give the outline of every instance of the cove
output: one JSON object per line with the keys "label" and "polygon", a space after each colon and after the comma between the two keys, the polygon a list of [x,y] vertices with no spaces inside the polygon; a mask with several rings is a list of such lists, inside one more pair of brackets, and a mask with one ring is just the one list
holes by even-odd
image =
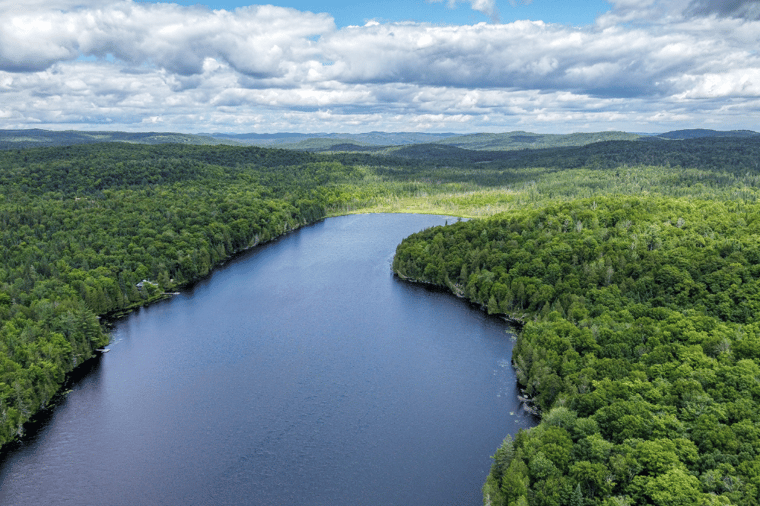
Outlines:
{"label": "cove", "polygon": [[45,415],[29,435],[0,457],[0,505],[70,504],[75,505],[209,505],[479,505],[492,455],[504,437],[536,423],[519,405],[515,377],[510,362],[512,345],[505,323],[450,295],[400,281],[389,270],[396,245],[406,236],[427,227],[445,224],[441,216],[377,214],[335,217],[297,231],[232,260],[204,280],[174,298],[137,311],[115,324],[109,353],[89,363],[59,405]]}

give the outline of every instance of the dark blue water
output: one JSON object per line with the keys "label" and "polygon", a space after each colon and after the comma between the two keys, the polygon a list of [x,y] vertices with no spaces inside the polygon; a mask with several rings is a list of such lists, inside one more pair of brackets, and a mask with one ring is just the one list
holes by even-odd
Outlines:
{"label": "dark blue water", "polygon": [[231,262],[185,293],[130,315],[115,326],[111,351],[92,363],[68,394],[34,432],[0,460],[0,505],[366,505],[482,505],[480,490],[490,466],[490,457],[506,435],[533,424],[530,416],[519,408],[513,371],[509,365],[512,343],[503,323],[451,296],[399,281],[389,271],[394,249],[403,237],[429,226],[444,224],[445,217],[414,215],[358,215],[330,219],[287,236]]}

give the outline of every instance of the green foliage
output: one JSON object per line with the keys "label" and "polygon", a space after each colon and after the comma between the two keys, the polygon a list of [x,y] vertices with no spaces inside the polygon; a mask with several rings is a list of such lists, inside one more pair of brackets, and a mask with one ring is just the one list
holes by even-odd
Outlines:
{"label": "green foliage", "polygon": [[[531,504],[644,504],[667,505],[709,503],[758,504],[757,471],[760,467],[760,440],[752,427],[760,420],[760,398],[756,316],[760,310],[760,204],[733,201],[617,196],[572,201],[429,229],[409,237],[398,246],[393,266],[402,277],[447,287],[491,312],[501,313],[522,328],[513,351],[513,361],[523,392],[543,414],[541,425],[515,438],[511,451],[502,446],[494,457],[489,491],[499,483],[507,505],[523,494]],[[498,455],[515,455],[506,470]]]}
{"label": "green foliage", "polygon": [[542,424],[505,442],[494,454],[494,469],[483,487],[485,503],[497,505],[758,504],[760,500],[760,434],[759,430],[760,328],[754,318],[760,308],[760,250],[758,208],[760,142],[756,137],[689,139],[681,141],[607,141],[580,147],[503,152],[471,150],[437,144],[394,149],[394,156],[351,152],[330,155],[234,146],[100,144],[0,151],[0,445],[23,431],[23,423],[48,404],[68,373],[108,340],[97,316],[120,314],[200,278],[234,254],[326,216],[367,209],[405,211],[422,202],[435,212],[481,217],[508,210],[492,219],[456,223],[417,234],[400,244],[392,267],[401,276],[446,287],[523,327],[512,357],[524,395],[545,415]]}
{"label": "green foliage", "polygon": [[94,350],[109,341],[97,318],[121,313],[163,297],[165,293],[198,280],[232,255],[324,217],[330,210],[353,207],[376,194],[374,187],[357,188],[367,175],[366,169],[300,153],[252,148],[101,144],[0,152],[0,235],[2,262],[0,266],[0,446],[22,432],[24,422],[48,404],[65,379],[66,374],[94,354]]}
{"label": "green foliage", "polygon": [[618,174],[627,167],[638,165],[727,171],[739,175],[745,175],[747,170],[757,172],[757,155],[760,148],[760,134],[749,137],[718,137],[696,138],[677,141],[649,141],[609,140],[576,147],[560,147],[549,149],[531,149],[492,151],[482,151],[441,144],[420,144],[395,148],[386,154],[398,157],[420,160],[424,167],[437,166],[439,176],[448,175],[484,183],[490,179],[494,185],[499,174],[522,171],[527,168],[539,168],[543,171],[551,171],[585,168],[597,171],[615,169]]}

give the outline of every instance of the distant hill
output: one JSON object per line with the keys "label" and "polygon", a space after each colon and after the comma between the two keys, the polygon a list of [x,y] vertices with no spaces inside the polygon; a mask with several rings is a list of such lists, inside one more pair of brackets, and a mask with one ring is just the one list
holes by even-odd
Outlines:
{"label": "distant hill", "polygon": [[[704,138],[748,138],[760,136],[757,132],[747,130],[719,131],[704,129],[679,130],[655,135],[646,135],[616,131],[606,132],[559,134],[539,134],[522,131],[460,135],[449,133],[387,132],[370,132],[357,134],[339,133],[317,133],[309,134],[288,132],[261,134],[226,134],[222,133],[196,134],[150,132],[88,131],[54,131],[40,129],[0,130],[0,149],[17,149],[111,142],[150,144],[175,143],[193,145],[248,145],[315,152],[354,152],[417,158],[424,152],[436,158],[459,157],[473,158],[455,150],[433,149],[433,145],[470,151],[491,152],[580,147],[608,141],[632,141],[665,142]],[[402,147],[410,147],[406,150],[398,150]],[[490,159],[491,154],[483,159]]]}
{"label": "distant hill", "polygon": [[[304,150],[319,152],[352,151],[398,155],[404,157],[416,157],[419,150],[431,150],[430,145],[434,144],[473,151],[506,151],[528,149],[542,149],[560,147],[577,147],[599,142],[614,140],[638,140],[641,135],[622,132],[577,133],[569,134],[538,134],[520,131],[504,133],[480,133],[464,135],[372,132],[364,134],[314,134],[314,138],[306,134],[265,134],[266,136],[245,135],[246,142],[262,146]],[[454,151],[434,150],[436,157]],[[411,150],[398,150],[398,146],[412,146]],[[422,145],[426,147],[416,148]]]}
{"label": "distant hill", "polygon": [[[457,157],[456,151],[435,150],[430,146],[434,144],[472,151],[509,151],[529,149],[534,150],[567,147],[581,147],[600,142],[649,140],[654,141],[680,140],[709,137],[751,137],[760,134],[746,130],[724,131],[694,129],[676,131],[653,135],[646,135],[619,131],[561,134],[539,134],[522,131],[516,131],[504,133],[479,133],[463,135],[441,134],[372,132],[360,134],[328,133],[304,134],[289,133],[275,134],[249,134],[237,135],[209,134],[219,139],[233,139],[256,145],[317,152],[328,152],[345,151],[375,153],[417,158],[422,153],[427,152],[436,158],[452,156]],[[399,146],[410,146],[411,149],[398,149]]]}
{"label": "distant hill", "polygon": [[119,142],[145,144],[155,144],[174,143],[195,145],[242,144],[233,140],[221,140],[206,136],[191,134],[147,132],[136,133],[112,131],[54,131],[39,129],[29,129],[25,130],[0,130],[0,149],[20,149],[36,147],[47,147],[108,142]]}
{"label": "distant hill", "polygon": [[335,151],[363,151],[371,146],[352,140],[344,139],[322,138],[308,138],[298,142],[277,144],[272,144],[268,147],[273,147],[289,149],[318,152]]}
{"label": "distant hill", "polygon": [[360,134],[338,133],[318,133],[308,134],[287,132],[270,134],[226,134],[222,133],[202,134],[221,140],[232,140],[253,145],[292,149],[327,150],[332,146],[339,144],[351,144],[371,146],[388,146],[435,142],[439,140],[451,137],[457,134],[451,133],[385,132],[374,131]]}
{"label": "distant hill", "polygon": [[383,154],[435,164],[461,166],[468,164],[488,170],[509,170],[530,167],[550,168],[559,170],[586,167],[598,169],[641,164],[645,165],[676,166],[709,170],[729,167],[755,170],[760,150],[760,136],[738,137],[721,137],[699,137],[680,140],[635,141],[603,141],[581,146],[511,150],[473,150],[439,144],[420,144],[386,149]]}
{"label": "distant hill", "polygon": [[460,148],[460,147],[434,143],[429,144],[420,144],[391,148],[383,153],[391,156],[405,158],[433,161],[455,160],[468,163],[480,163],[493,161],[495,159],[500,159],[500,153],[494,153],[481,150]]}
{"label": "distant hill", "polygon": [[707,129],[686,129],[673,131],[662,134],[659,134],[655,137],[671,140],[678,140],[709,137],[752,137],[760,135],[760,133],[748,130],[719,131]]}
{"label": "distant hill", "polygon": [[641,136],[637,134],[616,131],[610,132],[560,134],[539,134],[521,131],[515,131],[506,133],[495,134],[491,133],[484,133],[456,136],[438,141],[438,143],[473,150],[484,150],[493,151],[527,149],[536,149],[560,147],[582,146],[598,142],[617,140],[638,140]]}

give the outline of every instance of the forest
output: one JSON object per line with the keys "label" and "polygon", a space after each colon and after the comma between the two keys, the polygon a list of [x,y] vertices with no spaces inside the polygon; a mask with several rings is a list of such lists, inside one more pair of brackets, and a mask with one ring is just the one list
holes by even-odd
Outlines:
{"label": "forest", "polygon": [[297,153],[253,148],[205,148],[176,145],[154,146],[115,144],[90,145],[0,152],[0,223],[2,227],[2,260],[0,274],[0,443],[5,443],[23,433],[23,424],[50,402],[68,373],[108,342],[108,335],[100,321],[157,299],[208,274],[212,268],[238,252],[270,240],[296,228],[323,218],[330,207],[362,197],[359,190],[347,196],[339,183],[344,180],[362,181],[361,167],[349,167]]}
{"label": "forest", "polygon": [[480,218],[423,231],[400,244],[392,266],[401,278],[443,287],[509,321],[519,330],[513,360],[526,404],[542,415],[539,426],[506,439],[495,452],[492,469],[483,491],[486,505],[758,504],[760,500],[760,433],[756,434],[760,347],[760,333],[755,319],[760,301],[760,243],[757,238],[760,179],[760,136],[601,141],[583,146],[500,151],[435,144],[406,145],[389,152],[312,152],[224,145],[89,143],[66,146],[0,150],[0,216],[3,256],[0,277],[0,446],[24,434],[24,424],[52,403],[69,373],[108,342],[107,320],[161,298],[200,279],[235,254],[325,217],[354,212],[426,212]]}
{"label": "forest", "polygon": [[[760,404],[760,327],[756,319],[760,305],[760,210],[755,183],[747,179],[725,192],[716,184],[710,193],[679,183],[630,194],[611,194],[545,204],[423,231],[406,239],[397,249],[393,269],[403,278],[442,287],[511,322],[519,332],[512,359],[525,403],[541,415],[540,425],[509,438],[494,452],[492,469],[484,488],[484,505],[758,504],[760,500]],[[682,177],[681,167],[661,171]]]}

